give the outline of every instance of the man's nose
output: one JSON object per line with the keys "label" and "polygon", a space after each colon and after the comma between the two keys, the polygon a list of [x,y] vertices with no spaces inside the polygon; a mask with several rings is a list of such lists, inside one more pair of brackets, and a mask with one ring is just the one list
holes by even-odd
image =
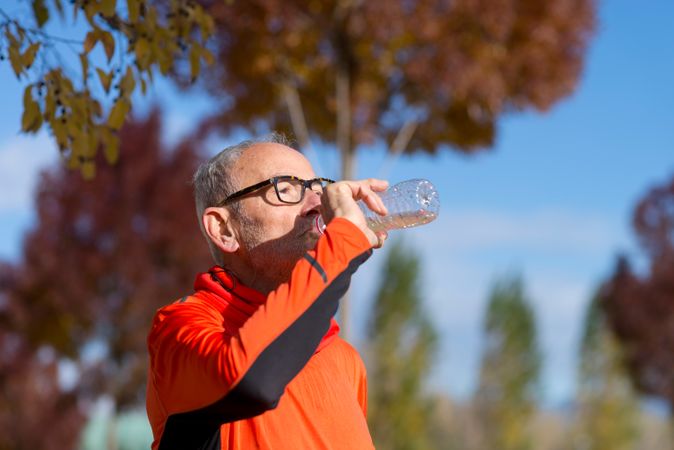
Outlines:
{"label": "man's nose", "polygon": [[312,210],[316,210],[320,207],[321,203],[321,192],[315,191],[307,188],[304,201],[305,205],[305,213]]}

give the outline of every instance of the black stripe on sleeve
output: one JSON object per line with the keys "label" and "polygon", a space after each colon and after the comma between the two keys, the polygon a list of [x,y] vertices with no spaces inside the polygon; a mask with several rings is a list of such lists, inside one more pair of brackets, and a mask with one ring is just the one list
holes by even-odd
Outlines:
{"label": "black stripe on sleeve", "polygon": [[323,280],[324,283],[327,283],[327,276],[324,270],[318,261],[309,254],[305,253],[304,257],[321,276]]}
{"label": "black stripe on sleeve", "polygon": [[308,362],[329,327],[330,320],[337,311],[339,301],[348,289],[352,275],[363,262],[373,253],[369,250],[351,261],[346,269],[329,284],[307,310],[269,345],[258,357],[234,389],[217,402],[201,409],[172,415],[168,417],[158,450],[185,450],[218,448],[204,446],[209,442],[213,443],[214,436],[219,435],[220,424],[253,417],[276,407],[287,385]]}

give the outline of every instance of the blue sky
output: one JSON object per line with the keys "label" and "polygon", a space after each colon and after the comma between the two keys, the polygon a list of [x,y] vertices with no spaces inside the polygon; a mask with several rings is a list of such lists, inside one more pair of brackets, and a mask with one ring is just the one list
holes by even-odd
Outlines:
{"label": "blue sky", "polygon": [[[587,301],[601,279],[607,275],[619,250],[637,254],[629,221],[634,203],[652,186],[674,176],[674,4],[664,0],[637,3],[624,0],[609,0],[600,3],[597,33],[588,53],[584,72],[575,93],[542,115],[532,111],[508,116],[501,120],[496,148],[469,158],[448,151],[436,156],[401,157],[386,175],[392,182],[419,177],[429,178],[439,188],[442,206],[439,220],[425,227],[398,232],[422,255],[425,304],[441,334],[441,345],[431,386],[465,399],[474,389],[479,362],[481,323],[487,295],[495,277],[512,272],[522,275],[536,316],[544,356],[543,391],[546,404],[555,405],[568,401],[573,395],[576,347]],[[19,256],[22,234],[33,222],[31,199],[39,169],[56,161],[56,152],[47,135],[25,136],[19,134],[22,89],[6,64],[0,64],[0,90],[2,94],[0,130],[0,258],[14,260]],[[176,92],[169,84],[159,82],[143,103],[159,102],[166,107],[167,140],[174,140],[190,129],[210,106],[207,97]],[[355,344],[361,344],[370,298],[375,289],[383,254],[378,254],[358,274],[353,284],[352,314]],[[357,170],[362,177],[379,175],[386,156],[381,148],[361,153]],[[321,150],[317,159],[327,176],[337,176],[338,159],[332,150]],[[229,141],[212,143],[214,151]]]}

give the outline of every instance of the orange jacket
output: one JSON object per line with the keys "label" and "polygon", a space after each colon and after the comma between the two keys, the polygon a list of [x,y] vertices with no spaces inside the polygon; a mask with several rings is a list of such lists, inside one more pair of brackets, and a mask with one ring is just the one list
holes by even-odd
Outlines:
{"label": "orange jacket", "polygon": [[267,296],[243,285],[218,266],[197,277],[194,294],[160,309],[155,316],[148,340],[150,363],[147,391],[147,410],[154,436],[153,450],[228,449],[372,449],[373,445],[366,423],[366,375],[362,360],[351,346],[337,336],[338,326],[332,318],[355,270],[371,253],[369,241],[357,227],[347,220],[338,218],[331,222],[313,250],[297,263],[289,280]]}

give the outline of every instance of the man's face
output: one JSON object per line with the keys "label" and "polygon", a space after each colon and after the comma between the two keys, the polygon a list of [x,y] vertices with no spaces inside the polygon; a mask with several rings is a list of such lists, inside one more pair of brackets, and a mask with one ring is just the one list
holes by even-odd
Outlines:
{"label": "man's face", "polygon": [[[270,290],[288,280],[293,267],[306,251],[313,248],[318,238],[314,225],[315,215],[319,213],[320,201],[319,195],[307,189],[302,201],[297,204],[281,203],[277,197],[273,185],[236,200],[240,203],[240,214],[235,220],[240,246],[239,255],[250,273],[239,275],[245,278],[255,280],[255,284]],[[306,180],[317,177],[310,164],[301,153],[279,144],[263,143],[254,146],[245,151],[236,164],[240,189],[279,175],[292,175]]]}

